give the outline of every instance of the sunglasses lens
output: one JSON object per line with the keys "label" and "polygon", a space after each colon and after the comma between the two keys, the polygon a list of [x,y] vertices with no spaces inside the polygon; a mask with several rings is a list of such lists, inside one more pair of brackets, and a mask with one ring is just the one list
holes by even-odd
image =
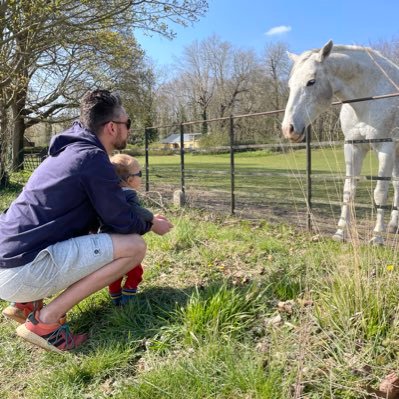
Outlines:
{"label": "sunglasses lens", "polygon": [[128,130],[131,128],[131,119],[129,118],[126,123],[126,126]]}
{"label": "sunglasses lens", "polygon": [[140,170],[137,175],[140,177],[142,177],[142,171]]}

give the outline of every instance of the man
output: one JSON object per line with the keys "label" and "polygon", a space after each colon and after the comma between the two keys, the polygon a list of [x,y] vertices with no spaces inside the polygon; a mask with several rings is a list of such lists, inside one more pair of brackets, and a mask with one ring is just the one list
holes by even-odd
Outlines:
{"label": "man", "polygon": [[[82,99],[80,122],[75,122],[73,126],[53,139],[49,149],[49,157],[34,171],[22,192],[6,212],[0,215],[0,298],[14,303],[2,311],[4,315],[22,323],[17,329],[17,334],[27,340],[48,350],[63,351],[78,347],[88,338],[87,334],[72,334],[64,320],[67,312],[86,297],[108,285],[142,262],[146,252],[146,244],[140,236],[150,230],[162,236],[172,228],[172,224],[163,216],[154,216],[153,222],[146,222],[138,215],[134,213],[127,202],[109,158],[112,152],[126,147],[131,122],[118,96],[105,90],[96,90],[86,94]],[[98,227],[98,220],[115,234],[88,234]],[[42,299],[61,291],[59,295],[44,307]]]}

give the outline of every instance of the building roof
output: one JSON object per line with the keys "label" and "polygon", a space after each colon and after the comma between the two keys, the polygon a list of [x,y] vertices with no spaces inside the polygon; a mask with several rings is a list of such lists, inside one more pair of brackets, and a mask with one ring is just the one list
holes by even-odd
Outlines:
{"label": "building roof", "polygon": [[[167,144],[180,143],[180,134],[178,133],[176,134],[172,134],[165,138],[161,140],[162,145],[163,144]],[[188,134],[184,134],[183,137],[184,142],[192,141],[196,139],[194,138],[201,135],[201,133],[186,133]]]}

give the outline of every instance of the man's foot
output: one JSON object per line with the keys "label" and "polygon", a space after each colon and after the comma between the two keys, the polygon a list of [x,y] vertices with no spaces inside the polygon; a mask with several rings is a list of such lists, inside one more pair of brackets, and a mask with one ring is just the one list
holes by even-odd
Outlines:
{"label": "man's foot", "polygon": [[52,324],[42,323],[39,319],[39,312],[36,311],[29,314],[28,318],[25,323],[19,326],[16,331],[19,336],[35,345],[50,351],[61,353],[77,348],[88,339],[88,334],[74,334],[69,330],[69,325],[65,323],[65,319],[60,321],[59,323],[50,323]]}
{"label": "man's foot", "polygon": [[43,300],[36,301],[23,303],[19,303],[13,302],[1,312],[3,315],[8,318],[16,321],[21,324],[25,323],[26,320],[29,314],[34,311],[39,310],[43,307]]}
{"label": "man's foot", "polygon": [[125,305],[134,299],[137,293],[137,288],[130,289],[124,288],[123,288],[122,292],[122,296],[120,302],[121,306]]}

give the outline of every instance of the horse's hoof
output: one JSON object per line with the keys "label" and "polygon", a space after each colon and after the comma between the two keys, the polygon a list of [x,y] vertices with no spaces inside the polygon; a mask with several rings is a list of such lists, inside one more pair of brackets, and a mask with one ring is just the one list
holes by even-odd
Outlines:
{"label": "horse's hoof", "polygon": [[388,233],[397,234],[399,229],[399,226],[398,225],[394,225],[388,224],[388,225],[387,229]]}
{"label": "horse's hoof", "polygon": [[384,245],[384,239],[380,236],[376,236],[372,238],[369,242],[371,244],[376,246],[380,246]]}
{"label": "horse's hoof", "polygon": [[341,231],[337,231],[332,237],[333,240],[337,242],[345,242],[346,240],[345,234]]}

